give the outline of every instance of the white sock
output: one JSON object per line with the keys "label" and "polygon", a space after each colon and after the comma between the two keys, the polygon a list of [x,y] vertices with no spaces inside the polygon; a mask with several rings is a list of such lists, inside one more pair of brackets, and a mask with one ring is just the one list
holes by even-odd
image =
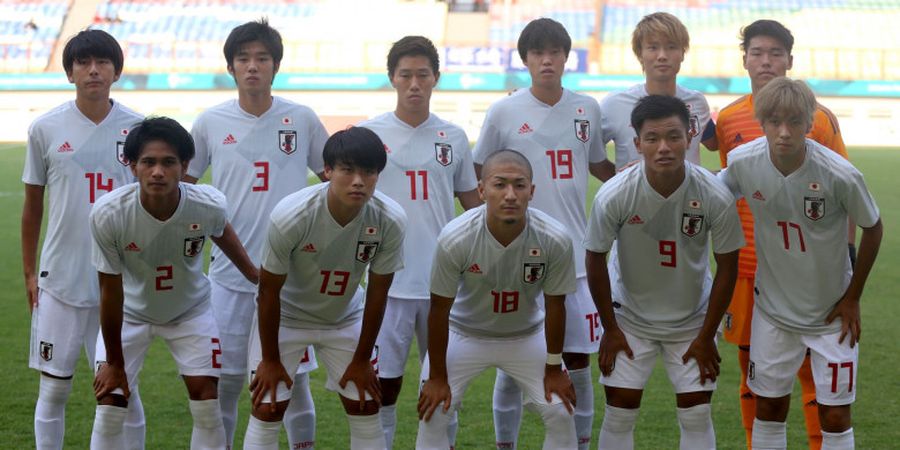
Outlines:
{"label": "white sock", "polygon": [[822,450],[851,450],[855,448],[855,442],[853,428],[849,428],[848,430],[842,432],[834,433],[822,431]]}
{"label": "white sock", "polygon": [[447,430],[448,438],[451,450],[453,450],[455,446],[455,442],[458,429],[458,410],[454,409],[450,415],[449,422],[447,426]]}
{"label": "white sock", "polygon": [[90,447],[93,450],[115,450],[125,448],[123,428],[124,421],[127,413],[127,408],[108,405],[97,405],[95,412],[95,417],[92,431]]}
{"label": "white sock", "polygon": [[783,450],[787,448],[786,422],[765,421],[755,418],[753,423],[752,434],[752,450]]}
{"label": "white sock", "polygon": [[716,448],[715,434],[711,417],[711,411],[710,404],[702,404],[687,408],[677,408],[677,416],[680,427],[680,450],[704,449],[713,450]]}
{"label": "white sock", "polygon": [[419,420],[415,448],[418,450],[446,450],[451,446],[447,434],[448,427],[451,417],[456,415],[457,408],[454,408],[447,413],[443,413],[443,407],[439,406],[434,412],[429,421]]}
{"label": "white sock", "polygon": [[282,425],[282,421],[270,422],[261,421],[251,415],[249,420],[244,439],[243,450],[277,450],[279,442],[279,433]]}
{"label": "white sock", "polygon": [[193,420],[193,425],[191,441],[191,450],[222,449],[226,447],[225,435],[219,403],[217,399],[211,399],[209,400],[189,400],[189,406]]}
{"label": "white sock", "polygon": [[522,391],[511,377],[501,370],[497,370],[493,395],[493,412],[496,442],[497,448],[510,449],[515,448],[522,415]]}
{"label": "white sock", "polygon": [[289,448],[294,449],[304,449],[313,448],[315,440],[316,426],[316,420],[315,405],[309,387],[309,377],[307,373],[295,375],[292,391],[292,396],[284,416],[283,422],[288,436]]}
{"label": "white sock", "polygon": [[590,367],[574,370],[569,370],[569,376],[573,384],[576,395],[576,405],[574,413],[574,418],[579,450],[586,450],[590,447],[590,443],[592,434],[592,424],[594,416],[594,408],[593,387]]}
{"label": "white sock", "polygon": [[125,421],[123,425],[123,431],[127,450],[143,450],[145,446],[145,439],[146,423],[141,398],[139,392],[139,388],[131,389],[131,394],[128,399],[128,410]]}
{"label": "white sock", "polygon": [[388,449],[393,449],[393,440],[396,429],[396,423],[397,417],[396,408],[396,404],[390,405],[382,405],[379,412],[385,437],[386,447]]}
{"label": "white sock", "polygon": [[379,413],[371,415],[347,415],[350,431],[350,446],[351,450],[384,450],[386,446],[385,440]]}
{"label": "white sock", "polygon": [[576,434],[574,418],[569,414],[564,405],[560,404],[540,405],[535,405],[535,409],[539,412],[545,427],[545,437],[543,445],[543,449],[548,450],[560,450],[567,449],[574,450],[578,448],[578,442]]}
{"label": "white sock", "polygon": [[34,419],[34,429],[36,440],[36,449],[41,450],[53,450],[62,448],[65,430],[65,409],[72,387],[72,379],[61,379],[40,375],[39,393],[35,408]]}
{"label": "white sock", "polygon": [[639,408],[633,409],[620,408],[607,405],[605,407],[605,413],[598,440],[598,450],[632,450],[634,447],[633,435],[634,427],[638,417],[639,412]]}
{"label": "white sock", "polygon": [[225,430],[226,444],[228,448],[232,448],[238,413],[238,403],[244,385],[245,375],[221,374],[218,383],[218,398],[223,424]]}

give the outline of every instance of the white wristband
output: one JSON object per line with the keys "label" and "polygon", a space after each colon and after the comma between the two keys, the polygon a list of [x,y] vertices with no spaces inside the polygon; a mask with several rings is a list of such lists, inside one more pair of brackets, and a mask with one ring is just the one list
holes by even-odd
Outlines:
{"label": "white wristband", "polygon": [[547,356],[546,364],[549,365],[561,365],[562,363],[562,354],[560,353],[556,353],[552,354],[548,353]]}

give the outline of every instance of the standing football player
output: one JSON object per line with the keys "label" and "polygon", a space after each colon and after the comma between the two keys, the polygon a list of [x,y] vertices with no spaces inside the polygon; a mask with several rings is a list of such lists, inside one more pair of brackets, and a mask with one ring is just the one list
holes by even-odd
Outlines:
{"label": "standing football player", "polygon": [[101,340],[97,344],[94,387],[97,404],[91,442],[91,449],[125,449],[123,426],[130,392],[137,380],[150,344],[157,336],[165,340],[187,389],[193,428],[190,448],[195,449],[225,448],[225,436],[216,389],[220,367],[221,344],[209,301],[209,282],[203,271],[202,249],[208,236],[253,284],[258,281],[258,270],[249,258],[226,218],[225,197],[213,187],[180,183],[194,153],[193,141],[189,133],[171,118],[159,117],[145,120],[130,131],[124,145],[124,153],[138,182],[121,187],[100,199],[89,217],[93,242],[92,261],[99,275]]}
{"label": "standing football player", "polygon": [[[544,212],[527,207],[535,191],[530,163],[522,154],[508,149],[493,153],[484,160],[478,192],[486,204],[467,212],[450,222],[441,232],[432,268],[429,325],[428,364],[423,370],[423,385],[418,407],[420,418],[416,449],[448,449],[447,424],[459,406],[468,384],[483,371],[491,367],[502,369],[525,393],[528,403],[540,415],[545,427],[544,449],[574,449],[578,447],[572,411],[575,401],[574,388],[561,363],[566,319],[565,296],[576,291],[572,241],[567,229]],[[543,305],[537,299],[543,293]]]}
{"label": "standing football player", "polygon": [[[749,356],[748,385],[757,398],[751,445],[755,449],[787,449],[786,421],[794,379],[809,350],[822,434],[822,449],[854,449],[851,409],[858,387],[858,363],[861,295],[879,248],[883,231],[878,209],[865,184],[861,173],[838,154],[806,137],[812,127],[817,105],[814,94],[804,82],[780,77],[771,80],[754,95],[754,110],[765,136],[729,152],[727,166],[719,175],[737,195],[746,198],[753,215],[758,259]],[[863,229],[856,263],[853,267],[845,245],[849,218]]]}
{"label": "standing football player", "polygon": [[[23,266],[28,306],[32,314],[29,366],[41,372],[40,384],[34,419],[36,449],[62,449],[65,429],[65,409],[81,347],[92,363],[99,329],[99,290],[95,273],[88,264],[71,264],[89,258],[91,247],[88,217],[95,202],[109,192],[134,180],[123,151],[127,131],[142,120],[142,116],[110,98],[111,85],[121,76],[124,59],[120,46],[112,36],[101,30],[87,30],[78,33],[67,42],[63,51],[63,65],[69,82],[75,85],[75,100],[64,103],[38,118],[29,129],[24,171],[25,195],[21,226]],[[140,398],[134,390],[126,428],[131,448],[143,448],[145,427]],[[38,268],[37,251],[44,208],[44,193],[49,188],[49,219]]]}
{"label": "standing football player", "polygon": [[[645,387],[659,354],[675,391],[681,450],[716,448],[710,405],[720,362],[715,340],[717,329],[727,307],[736,278],[738,252],[743,243],[739,222],[731,193],[713,174],[685,160],[690,144],[690,108],[677,97],[650,94],[638,100],[630,114],[632,127],[637,134],[634,144],[643,159],[602,186],[595,197],[585,239],[588,281],[604,327],[598,360],[607,403],[599,438],[599,449],[628,450],[633,448],[633,432]],[[710,274],[709,261],[710,239],[717,268],[714,280]],[[606,262],[614,241],[618,243],[618,252]]]}
{"label": "standing football player", "polygon": [[[455,215],[454,196],[458,197],[464,209],[469,209],[480,204],[468,138],[463,130],[430,112],[430,98],[440,76],[438,53],[432,42],[423,36],[407,36],[394,43],[387,57],[388,76],[397,94],[396,110],[359,124],[374,131],[386,146],[387,164],[380,176],[376,187],[403,207],[409,220],[404,246],[415,251],[405,251],[403,269],[396,274],[389,293],[383,324],[376,343],[382,396],[380,413],[388,449],[392,448],[396,422],[396,403],[401,387],[407,359],[413,339],[417,339],[421,364],[427,348],[427,319],[430,298],[428,281],[438,236],[441,230]],[[451,419],[450,442],[454,442],[456,421]]]}
{"label": "standing football player", "polygon": [[[244,441],[244,449],[276,449],[281,422],[291,396],[292,376],[308,345],[314,346],[327,371],[327,388],[338,393],[347,415],[351,449],[384,449],[386,444],[379,414],[381,392],[376,370],[371,361],[394,273],[403,267],[402,247],[407,219],[402,207],[374,188],[386,163],[384,145],[375,133],[362,126],[335,133],[328,139],[323,150],[324,174],[330,182],[306,188],[283,199],[272,211],[261,259],[262,268],[258,304],[258,323],[251,332],[249,367],[251,371],[252,413]],[[364,292],[358,283],[368,269],[368,282]]]}
{"label": "standing football player", "polygon": [[[476,173],[480,175],[480,166],[490,154],[500,149],[513,149],[522,153],[534,169],[534,184],[537,189],[531,206],[548,214],[566,227],[573,242],[577,290],[566,298],[566,332],[563,357],[577,395],[575,419],[579,448],[586,449],[590,442],[593,413],[593,392],[588,355],[597,351],[601,335],[600,320],[588,289],[584,265],[582,240],[586,224],[585,204],[589,173],[601,180],[611,177],[615,170],[605,170],[606,152],[599,132],[600,107],[594,98],[563,89],[561,81],[571,45],[571,40],[563,25],[551,19],[543,18],[529,22],[518,39],[518,53],[530,73],[532,85],[529,89],[521,89],[495,103],[489,108],[473,156],[476,166]],[[510,377],[498,370],[494,393],[494,415],[497,446],[501,448],[515,448],[522,408],[522,392]]]}
{"label": "standing football player", "polygon": [[[194,123],[192,132],[198,152],[187,172],[186,181],[196,182],[211,164],[213,185],[227,196],[229,208],[228,218],[251,258],[258,261],[264,240],[269,215],[279,200],[307,186],[307,167],[318,175],[323,171],[322,150],[328,134],[311,108],[272,95],[272,83],[282,61],[283,47],[280,34],[264,20],[241,25],[232,30],[225,42],[224,51],[228,71],[234,78],[238,88],[238,98],[215,106],[201,114]],[[221,336],[223,365],[218,387],[228,446],[232,445],[238,410],[238,402],[247,372],[247,348],[255,306],[256,286],[248,282],[218,248],[213,248],[210,266],[211,300]],[[291,448],[312,448],[315,437],[315,407],[309,388],[308,372],[316,368],[315,356],[309,352],[303,354],[295,379],[291,406],[285,414],[285,426]]]}
{"label": "standing football player", "polygon": [[[744,68],[748,71],[752,93],[744,96],[722,109],[718,117],[716,134],[721,164],[725,168],[727,155],[733,149],[763,136],[763,129],[754,116],[754,96],[773,78],[786,75],[793,62],[791,53],[794,39],[790,31],[778,22],[771,20],[757,20],[741,30],[741,46]],[[742,417],[749,449],[751,444],[753,420],[755,413],[755,397],[747,385],[747,379],[750,348],[750,337],[757,259],[754,246],[753,217],[745,199],[740,199],[737,204],[747,245],[741,250],[739,260],[739,274],[732,300],[724,322],[724,338],[738,346],[738,354],[741,371],[740,397]],[[802,393],[802,401],[810,450],[817,450],[821,447],[822,437],[816,400],[816,392],[808,356],[797,373]],[[836,118],[829,109],[817,103],[811,129],[807,136],[844,157],[848,157]],[[848,238],[851,264],[856,255],[855,242],[855,226],[850,223]]]}

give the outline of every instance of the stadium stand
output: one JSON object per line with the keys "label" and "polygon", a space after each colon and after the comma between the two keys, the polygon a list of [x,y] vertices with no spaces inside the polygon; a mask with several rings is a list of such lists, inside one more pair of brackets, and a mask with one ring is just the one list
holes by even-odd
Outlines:
{"label": "stadium stand", "polygon": [[70,0],[32,0],[24,1],[0,2],[0,72],[39,72],[45,69],[60,31],[63,21],[70,6]]}

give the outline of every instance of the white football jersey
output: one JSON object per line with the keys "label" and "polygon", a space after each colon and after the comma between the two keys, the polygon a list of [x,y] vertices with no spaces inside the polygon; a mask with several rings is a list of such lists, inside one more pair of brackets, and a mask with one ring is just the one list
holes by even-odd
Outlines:
{"label": "white football jersey", "polygon": [[29,128],[25,163],[22,180],[26,184],[44,186],[49,190],[48,223],[40,257],[38,286],[62,301],[77,307],[97,306],[100,299],[96,274],[91,265],[71,262],[88,260],[91,250],[89,215],[94,203],[107,193],[135,180],[124,154],[124,144],[128,131],[144,118],[116,101],[101,124],[96,124],[81,113],[73,100],[55,108],[35,120]]}
{"label": "white football jersey", "polygon": [[504,248],[487,229],[486,208],[483,204],[466,212],[449,223],[441,233],[432,269],[431,290],[434,294],[455,299],[450,312],[450,327],[459,333],[471,336],[494,338],[514,337],[534,333],[543,326],[544,310],[537,300],[539,294],[556,295],[572,294],[576,290],[572,243],[568,230],[560,223],[537,209],[529,208],[526,215],[527,225],[519,236]]}
{"label": "white football jersey", "polygon": [[[204,111],[193,124],[192,133],[196,148],[196,155],[189,166],[188,175],[199,179],[212,164],[212,184],[226,195],[229,205],[228,218],[248,254],[254,262],[258,261],[264,240],[269,216],[276,204],[286,196],[307,186],[307,167],[317,174],[324,170],[322,151],[328,135],[323,125],[311,109],[279,97],[273,97],[273,102],[268,111],[258,117],[244,111],[236,100],[230,100]],[[249,282],[217,246],[213,246],[209,270],[210,278],[230,289],[243,292],[256,292],[256,286]]]}
{"label": "white football jersey", "polygon": [[502,149],[510,149],[518,151],[527,157],[533,169],[534,198],[529,205],[546,213],[563,224],[569,231],[573,243],[577,277],[585,276],[582,241],[584,236],[586,217],[585,208],[589,169],[588,164],[606,161],[606,153],[599,127],[601,120],[599,105],[594,98],[565,90],[557,105],[550,106],[536,99],[529,89],[521,89],[493,104],[488,111],[473,155],[475,163],[482,164],[490,154]]}
{"label": "white football jersey", "polygon": [[806,139],[806,158],[801,167],[786,177],[781,174],[771,161],[767,139],[763,136],[728,153],[728,168],[719,175],[736,194],[745,198],[753,214],[756,246],[758,257],[755,304],[770,322],[782,328],[804,334],[825,334],[840,331],[840,320],[825,325],[825,319],[847,288],[852,274],[847,248],[848,216],[860,227],[869,228],[879,221],[879,211],[865,184],[862,174],[846,160],[832,151],[810,139]]}
{"label": "white football jersey", "polygon": [[396,273],[390,291],[392,297],[411,299],[428,299],[430,269],[440,231],[455,215],[454,193],[475,190],[477,184],[467,136],[461,128],[431,114],[428,119],[417,127],[411,127],[390,112],[364,122],[360,126],[369,128],[381,138],[387,150],[387,165],[379,176],[377,187],[379,191],[391,198],[403,207],[409,220],[404,243],[404,248],[415,249],[404,253],[404,269]]}
{"label": "white football jersey", "polygon": [[227,207],[224,195],[211,186],[180,183],[180,202],[173,215],[165,221],[159,221],[148,213],[140,203],[140,183],[133,183],[118,189],[99,200],[91,215],[91,229],[94,239],[92,260],[97,271],[109,274],[121,274],[123,278],[124,300],[124,316],[126,320],[159,325],[177,323],[201,314],[209,305],[209,282],[203,271],[202,250],[208,236],[220,237],[227,223],[226,214]]}
{"label": "white football jersey", "polygon": [[584,246],[592,252],[607,253],[617,241],[618,252],[610,257],[608,268],[617,323],[628,332],[646,339],[665,341],[680,341],[694,338],[703,324],[712,284],[709,266],[709,242],[711,238],[714,253],[728,253],[743,247],[744,241],[733,197],[726,187],[704,168],[685,162],[685,179],[679,188],[665,199],[649,185],[643,161],[617,175],[602,186],[595,197]]}
{"label": "white football jersey", "polygon": [[[600,104],[602,116],[602,133],[604,145],[611,140],[615,142],[616,166],[619,170],[629,163],[642,158],[634,145],[635,132],[631,125],[631,113],[638,100],[648,95],[645,84],[638,84],[626,90],[612,93],[603,98]],[[700,146],[703,133],[710,119],[710,110],[707,100],[700,92],[684,88],[676,85],[676,96],[687,104],[690,114],[689,122],[691,142],[686,154],[686,159],[696,165],[700,165]]]}
{"label": "white football jersey", "polygon": [[272,212],[266,240],[263,246],[262,267],[272,274],[288,275],[281,291],[281,325],[292,328],[330,329],[344,327],[361,319],[363,308],[362,297],[354,295],[367,268],[376,274],[391,274],[403,268],[402,246],[407,219],[402,207],[388,197],[377,191],[353,220],[342,228],[333,218],[327,207],[328,182],[306,188],[283,199]]}

